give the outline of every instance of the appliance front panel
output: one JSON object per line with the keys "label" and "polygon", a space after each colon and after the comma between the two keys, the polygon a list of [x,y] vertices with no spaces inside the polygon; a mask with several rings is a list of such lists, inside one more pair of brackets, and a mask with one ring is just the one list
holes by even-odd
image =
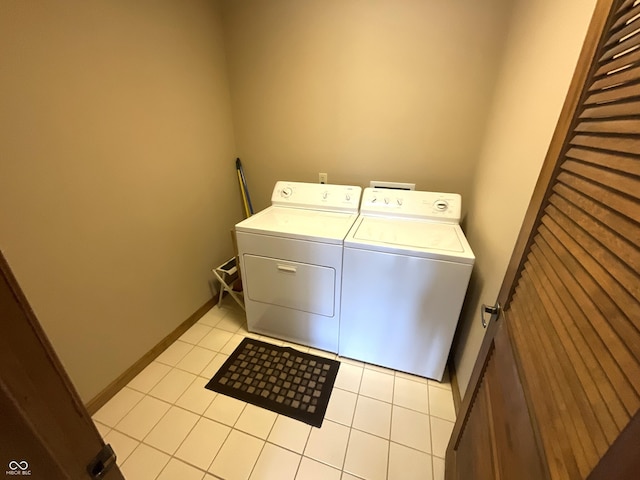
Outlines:
{"label": "appliance front panel", "polygon": [[441,380],[464,299],[472,269],[471,265],[431,259],[348,248],[344,248],[342,297],[339,342],[339,355],[434,379]]}
{"label": "appliance front panel", "polygon": [[334,316],[336,272],[333,268],[296,262],[275,258],[244,254],[243,258],[245,267],[244,284],[245,295],[250,300],[330,317]]}
{"label": "appliance front panel", "polygon": [[[249,284],[249,293],[245,292],[245,303],[248,330],[324,350],[337,352],[342,273],[342,246],[317,242],[237,231],[237,240],[242,278]],[[276,271],[278,264],[284,266],[283,276],[294,272],[286,271],[288,265],[301,265],[307,277],[307,287],[303,288],[293,283],[291,277],[284,277],[290,286],[279,286],[275,284],[278,274],[272,270],[275,264]],[[327,314],[333,308],[333,314],[329,316],[300,309],[300,304],[295,304],[298,300],[290,298],[289,287],[313,306],[302,306],[302,308]],[[322,284],[321,288],[323,301],[314,305],[313,292],[305,291],[315,282]],[[274,284],[258,286],[256,294],[252,284],[255,279],[250,277],[256,274],[262,279]],[[330,292],[327,286],[331,281],[329,272],[332,276],[333,290]],[[270,298],[276,303],[264,301]],[[253,300],[252,296],[262,301]]]}
{"label": "appliance front panel", "polygon": [[266,303],[247,301],[246,306],[248,331],[255,333],[266,335],[298,344],[336,353],[338,349],[339,318],[335,317],[328,317],[304,312]]}

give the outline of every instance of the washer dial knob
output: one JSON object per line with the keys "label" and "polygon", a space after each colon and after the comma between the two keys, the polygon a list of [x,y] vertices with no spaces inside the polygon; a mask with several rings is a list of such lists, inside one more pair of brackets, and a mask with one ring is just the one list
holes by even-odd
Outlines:
{"label": "washer dial knob", "polygon": [[445,212],[448,208],[448,202],[445,200],[440,199],[435,201],[433,205],[436,210],[440,212]]}
{"label": "washer dial knob", "polygon": [[290,187],[284,187],[281,191],[280,193],[281,197],[285,198],[289,198],[291,196],[292,192],[292,188]]}

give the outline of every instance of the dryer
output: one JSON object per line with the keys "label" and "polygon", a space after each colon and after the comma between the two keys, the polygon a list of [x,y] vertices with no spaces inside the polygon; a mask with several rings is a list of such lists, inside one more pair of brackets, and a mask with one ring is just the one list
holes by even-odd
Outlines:
{"label": "dryer", "polygon": [[235,226],[243,285],[248,330],[337,353],[341,302],[343,241],[356,219],[362,190],[359,186],[330,185],[279,181],[274,188],[270,207],[239,223]]}
{"label": "dryer", "polygon": [[367,188],[364,192],[359,216],[345,239],[343,260],[342,308],[339,345],[339,355],[441,381],[468,285],[475,257],[460,227],[461,198],[459,194]]}

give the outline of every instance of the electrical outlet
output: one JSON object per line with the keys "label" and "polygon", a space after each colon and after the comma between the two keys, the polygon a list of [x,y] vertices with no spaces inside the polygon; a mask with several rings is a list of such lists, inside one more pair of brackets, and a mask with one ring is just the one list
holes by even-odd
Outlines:
{"label": "electrical outlet", "polygon": [[326,184],[328,180],[328,177],[327,173],[319,173],[319,183],[322,184]]}

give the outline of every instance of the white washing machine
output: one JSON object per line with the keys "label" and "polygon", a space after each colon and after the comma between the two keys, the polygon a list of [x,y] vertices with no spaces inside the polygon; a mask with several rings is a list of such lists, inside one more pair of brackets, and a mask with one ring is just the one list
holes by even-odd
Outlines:
{"label": "white washing machine", "polygon": [[458,194],[366,188],[363,193],[360,215],[345,239],[344,248],[342,306],[339,346],[340,355],[441,381],[468,285],[475,257],[459,225],[462,198]]}
{"label": "white washing machine", "polygon": [[357,217],[362,188],[355,186],[313,184],[281,181],[276,184],[271,198],[272,206],[235,225],[243,284],[248,330],[337,353],[341,301],[343,241]]}

